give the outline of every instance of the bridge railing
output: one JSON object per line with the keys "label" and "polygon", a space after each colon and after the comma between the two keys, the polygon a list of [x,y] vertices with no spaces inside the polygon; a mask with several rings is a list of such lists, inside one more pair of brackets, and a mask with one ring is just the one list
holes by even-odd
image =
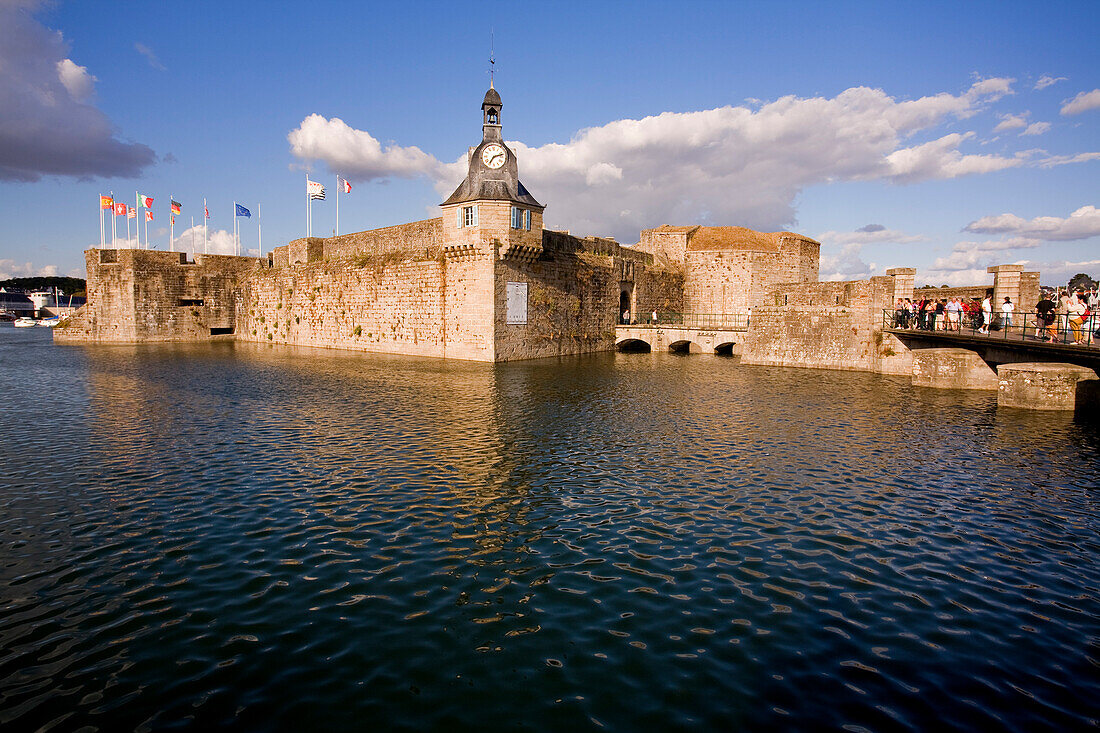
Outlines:
{"label": "bridge railing", "polygon": [[651,314],[643,314],[634,325],[680,328],[726,330],[744,331],[748,329],[750,317],[747,313],[719,314],[710,314],[667,312],[657,312],[656,323]]}
{"label": "bridge railing", "polygon": [[959,312],[956,319],[944,314],[926,313],[922,315],[887,309],[883,309],[883,328],[948,333],[952,332],[1007,340],[1036,341],[1075,345],[1100,346],[1100,314],[1092,314],[1083,320],[1072,319],[1066,314],[1053,314],[1053,318],[1045,318],[1036,312],[1014,312],[1008,322],[1000,312],[994,314],[989,324],[984,323],[982,312]]}

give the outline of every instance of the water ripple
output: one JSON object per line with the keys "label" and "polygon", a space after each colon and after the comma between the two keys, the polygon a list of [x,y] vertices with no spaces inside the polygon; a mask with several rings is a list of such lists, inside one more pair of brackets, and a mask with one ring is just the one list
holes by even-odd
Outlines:
{"label": "water ripple", "polygon": [[736,360],[655,355],[611,355],[493,366],[249,346],[58,348],[42,335],[0,330],[0,353],[12,368],[1,376],[5,424],[34,427],[11,434],[0,489],[0,726],[13,729],[344,728],[426,729],[695,728],[1010,729],[1095,727],[1100,660],[1097,500],[1100,436],[1097,423],[1061,415],[1001,414],[990,395],[914,389],[903,380],[864,374],[741,367]]}

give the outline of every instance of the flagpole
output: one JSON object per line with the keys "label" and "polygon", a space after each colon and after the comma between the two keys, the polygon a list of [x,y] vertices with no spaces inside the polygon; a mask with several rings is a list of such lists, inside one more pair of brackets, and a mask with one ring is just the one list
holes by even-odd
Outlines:
{"label": "flagpole", "polygon": [[194,218],[192,214],[191,219],[191,225],[190,234],[192,254],[194,257],[195,251],[195,234],[193,230],[194,226],[193,221]]}
{"label": "flagpole", "polygon": [[100,193],[99,198],[99,214],[101,234],[101,244],[100,249],[104,249],[105,239],[105,228],[103,216],[102,196]]}
{"label": "flagpole", "polygon": [[171,211],[171,203],[174,199],[174,197],[170,195],[170,206],[169,204],[170,212],[170,251],[174,252],[174,215]]}
{"label": "flagpole", "polygon": [[150,248],[149,247],[148,240],[148,209],[145,216],[143,216],[144,222],[145,237],[146,245],[146,249]]}
{"label": "flagpole", "polygon": [[116,229],[115,204],[113,193],[113,191],[110,192],[112,203],[112,249],[117,248],[116,240],[117,238]]}
{"label": "flagpole", "polygon": [[308,239],[311,235],[311,199],[309,191],[309,184],[308,171],[305,177],[307,185],[306,189],[307,195],[307,223],[306,236]]}
{"label": "flagpole", "polygon": [[339,216],[340,184],[340,176],[337,172],[336,176],[337,180],[336,199],[336,225],[334,235],[337,236],[339,235]]}
{"label": "flagpole", "polygon": [[130,219],[128,211],[126,212],[127,234],[127,247],[132,249],[135,248],[130,233]]}
{"label": "flagpole", "polygon": [[203,200],[204,204],[204,219],[203,217],[204,225],[204,254],[208,254],[207,233],[208,212],[206,199],[205,196]]}
{"label": "flagpole", "polygon": [[[135,216],[135,229],[137,230],[135,233],[135,238],[137,246],[136,248],[141,249],[140,230],[140,225]],[[135,214],[140,211],[139,193],[135,190]]]}
{"label": "flagpole", "polygon": [[233,226],[234,248],[234,254],[236,254],[237,246],[237,224],[238,222],[236,213],[236,203],[234,199],[232,211],[233,217]]}
{"label": "flagpole", "polygon": [[258,256],[262,258],[263,253],[262,250],[262,206],[258,203]]}

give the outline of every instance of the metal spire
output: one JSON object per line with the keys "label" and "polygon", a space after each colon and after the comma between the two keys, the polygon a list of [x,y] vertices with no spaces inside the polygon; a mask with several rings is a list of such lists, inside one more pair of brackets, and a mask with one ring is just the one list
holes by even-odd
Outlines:
{"label": "metal spire", "polygon": [[495,31],[491,27],[491,50],[489,59],[490,67],[490,89],[494,88],[495,55]]}

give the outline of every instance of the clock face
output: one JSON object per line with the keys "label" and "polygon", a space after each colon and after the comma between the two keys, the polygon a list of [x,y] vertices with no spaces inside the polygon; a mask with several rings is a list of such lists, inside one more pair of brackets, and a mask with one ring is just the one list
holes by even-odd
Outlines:
{"label": "clock face", "polygon": [[495,143],[486,146],[482,152],[482,161],[485,166],[492,169],[499,169],[504,163],[507,156],[506,150],[501,146]]}

